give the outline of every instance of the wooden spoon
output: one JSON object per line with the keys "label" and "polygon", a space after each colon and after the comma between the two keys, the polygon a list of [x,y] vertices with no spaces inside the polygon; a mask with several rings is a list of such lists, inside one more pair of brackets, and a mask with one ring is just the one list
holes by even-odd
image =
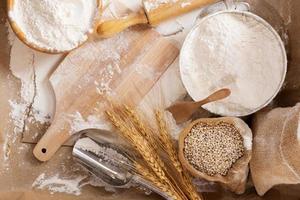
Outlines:
{"label": "wooden spoon", "polygon": [[231,93],[230,89],[228,89],[224,88],[226,89],[221,89],[212,94],[203,100],[196,102],[179,102],[167,108],[168,111],[171,112],[177,124],[182,123],[189,120],[194,113],[202,106],[208,103],[210,103],[216,101],[221,100],[229,96]]}

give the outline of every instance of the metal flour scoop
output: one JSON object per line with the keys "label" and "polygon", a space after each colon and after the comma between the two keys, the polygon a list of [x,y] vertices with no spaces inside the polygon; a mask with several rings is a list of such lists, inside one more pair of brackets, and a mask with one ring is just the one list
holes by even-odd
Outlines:
{"label": "metal flour scoop", "polygon": [[76,142],[72,153],[74,158],[77,162],[88,170],[94,175],[98,178],[102,180],[107,186],[118,188],[127,188],[133,185],[138,185],[148,190],[155,192],[165,198],[170,199],[166,194],[156,187],[154,185],[137,174],[134,171],[132,160],[127,154],[122,152],[120,148],[121,143],[117,143],[115,138],[112,137],[116,135],[108,131],[96,129],[87,129],[77,133],[83,136]]}

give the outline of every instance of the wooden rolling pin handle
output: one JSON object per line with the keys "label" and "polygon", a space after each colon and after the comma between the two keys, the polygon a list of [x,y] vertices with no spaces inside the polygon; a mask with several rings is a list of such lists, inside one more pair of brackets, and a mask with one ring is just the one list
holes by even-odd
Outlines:
{"label": "wooden rolling pin handle", "polygon": [[148,20],[146,14],[143,12],[145,11],[139,11],[141,12],[131,14],[125,17],[118,19],[106,21],[99,23],[96,27],[96,31],[97,35],[103,38],[108,38],[120,32],[121,32],[129,27],[140,24],[148,24]]}
{"label": "wooden rolling pin handle", "polygon": [[43,162],[50,160],[57,151],[70,137],[70,135],[59,132],[52,132],[57,129],[50,127],[49,129],[41,139],[35,147],[33,151],[34,156],[39,160]]}

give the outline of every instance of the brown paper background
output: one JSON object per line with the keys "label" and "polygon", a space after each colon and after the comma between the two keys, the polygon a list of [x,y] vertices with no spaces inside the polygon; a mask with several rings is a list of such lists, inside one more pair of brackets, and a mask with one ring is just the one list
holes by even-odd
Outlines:
{"label": "brown paper background", "polygon": [[[81,196],[68,195],[61,193],[51,194],[47,191],[33,190],[31,186],[33,182],[41,173],[46,172],[47,175],[53,175],[57,173],[69,176],[81,174],[85,173],[74,164],[70,156],[71,148],[67,147],[61,148],[54,158],[50,161],[46,163],[41,163],[34,159],[32,155],[32,151],[33,145],[21,143],[21,135],[17,135],[17,140],[10,148],[10,159],[4,162],[4,159],[3,145],[6,139],[9,139],[13,133],[13,125],[9,118],[10,107],[8,101],[10,99],[16,99],[20,90],[20,81],[13,77],[9,69],[9,46],[7,40],[7,29],[4,25],[6,21],[5,0],[0,0],[0,200],[28,200],[43,199],[47,200],[58,199],[62,200],[107,199],[160,199],[157,195],[146,196],[136,190],[128,190],[115,194],[107,193],[103,189],[90,186],[83,187]],[[293,105],[300,100],[300,32],[300,0],[248,0],[256,12],[272,24],[277,30],[282,28],[282,24],[286,24],[283,29],[286,28],[290,40],[287,47],[289,60],[289,68],[285,87],[276,99],[275,104],[283,106]],[[258,200],[262,199],[271,200],[292,200],[300,199],[300,186],[280,186],[275,188],[270,191],[263,197],[258,197],[250,182],[248,189],[245,194],[241,196],[234,195],[221,190],[216,193],[205,194],[206,199],[218,200],[219,199],[237,199]],[[278,14],[276,19],[269,17],[274,14],[273,11]],[[289,18],[289,12],[291,12],[291,23],[288,25]]]}

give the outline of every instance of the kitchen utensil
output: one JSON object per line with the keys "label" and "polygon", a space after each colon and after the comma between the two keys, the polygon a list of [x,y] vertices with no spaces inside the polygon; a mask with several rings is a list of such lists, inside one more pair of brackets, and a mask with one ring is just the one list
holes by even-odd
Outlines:
{"label": "kitchen utensil", "polygon": [[[156,187],[151,183],[135,173],[134,172],[134,168],[130,158],[126,154],[120,153],[122,152],[115,143],[112,143],[112,138],[110,136],[115,135],[106,131],[94,129],[89,129],[78,132],[78,134],[82,134],[90,143],[97,146],[97,150],[98,149],[104,150],[100,152],[94,152],[87,149],[82,149],[75,143],[72,154],[76,161],[84,167],[88,169],[92,174],[99,178],[107,185],[111,187],[120,188],[125,188],[131,184],[136,184],[157,193],[166,199],[170,199],[165,193]],[[117,160],[113,155],[109,155],[111,151],[116,151],[120,154],[126,158],[126,162],[121,160]]]}
{"label": "kitchen utensil", "polygon": [[143,0],[143,8],[140,12],[134,13],[122,18],[103,22],[98,25],[96,29],[97,34],[101,37],[107,38],[112,36],[117,33],[118,33],[131,26],[139,24],[147,24],[153,26],[155,26],[164,21],[176,16],[178,16],[204,6],[218,1],[214,0],[187,0],[167,1],[147,0]]}
{"label": "kitchen utensil", "polygon": [[[166,1],[148,0],[144,0],[143,3],[144,9],[139,12],[130,14],[129,15],[119,19],[105,21],[96,23],[95,34],[103,38],[107,38],[112,36],[118,33],[131,26],[139,24],[148,24],[154,26],[166,20],[179,15],[189,12],[193,10],[217,1],[218,0],[188,0]],[[28,42],[24,34],[16,22],[9,16],[9,21],[11,25],[12,29],[16,34],[20,40],[33,49],[47,53],[65,53],[69,51],[63,51],[45,49]],[[7,0],[7,7],[8,13],[13,9],[14,1],[12,0]],[[98,7],[101,8],[101,1],[99,0],[98,3]],[[83,41],[79,46],[85,43],[87,41]],[[95,7],[95,11],[97,10]]]}
{"label": "kitchen utensil", "polygon": [[146,29],[142,27],[136,27],[132,29],[124,32],[115,37],[98,41],[87,43],[81,47],[69,53],[65,59],[56,70],[50,78],[56,97],[56,112],[52,124],[34,149],[34,154],[36,158],[42,161],[46,161],[50,159],[59,148],[63,144],[71,137],[71,133],[77,127],[72,122],[76,117],[84,121],[90,116],[97,119],[97,124],[103,124],[104,112],[108,107],[106,98],[116,99],[120,102],[133,106],[137,105],[148,92],[178,55],[178,49],[165,38],[160,37],[158,33],[150,29]]}
{"label": "kitchen utensil", "polygon": [[231,92],[230,91],[229,89],[221,89],[212,94],[203,100],[196,102],[189,102],[185,101],[176,103],[173,105],[167,108],[168,111],[171,112],[177,124],[182,123],[190,119],[193,114],[202,106],[208,103],[216,101],[221,100],[229,96]]}

